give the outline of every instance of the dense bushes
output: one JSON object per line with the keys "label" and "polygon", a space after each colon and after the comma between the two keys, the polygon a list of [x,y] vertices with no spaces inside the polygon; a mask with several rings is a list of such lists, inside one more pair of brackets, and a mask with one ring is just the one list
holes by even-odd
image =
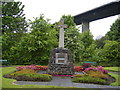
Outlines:
{"label": "dense bushes", "polygon": [[[4,26],[3,24],[3,29],[7,29],[6,30],[3,34],[3,43],[3,58],[4,60],[8,60],[11,64],[22,64],[27,65],[34,64],[47,65],[50,55],[50,51],[54,48],[58,47],[58,44],[59,30],[57,26],[59,22],[56,22],[54,25],[49,22],[49,19],[44,19],[44,15],[40,15],[40,17],[35,18],[35,20],[29,22],[29,32],[26,32],[27,30],[28,23],[26,22],[24,18],[17,18],[21,21],[16,20],[18,19],[16,18],[14,18],[16,22],[11,22],[11,20],[7,20],[7,21]],[[64,36],[65,42],[65,48],[67,48],[71,51],[72,59],[74,63],[77,63],[85,61],[92,61],[97,62],[98,65],[107,66],[119,66],[118,61],[119,63],[120,57],[120,41],[119,37],[120,24],[119,26],[120,20],[118,20],[112,25],[110,31],[104,37],[99,40],[94,40],[92,34],[89,29],[88,31],[81,33],[79,32],[79,28],[75,26],[74,19],[71,15],[66,16],[64,15],[61,17],[64,18],[65,24],[69,27],[65,29],[65,38]],[[14,27],[10,28],[12,24],[13,25],[16,26],[17,24],[19,28]],[[8,8],[7,4],[2,4],[4,5],[6,5],[2,7],[4,8]],[[10,7],[12,11],[16,10],[14,7],[13,9],[11,5]],[[4,27],[10,23],[11,23],[8,28]],[[3,17],[3,21],[5,21],[7,19]],[[17,7],[19,11],[19,3],[17,6]],[[24,22],[21,28],[21,23]],[[20,14],[16,12],[16,15]],[[106,41],[108,40],[113,40],[111,41]],[[8,17],[9,15],[8,13],[8,15],[6,14]],[[23,9],[22,7],[21,11]],[[4,9],[3,10],[4,13]]]}

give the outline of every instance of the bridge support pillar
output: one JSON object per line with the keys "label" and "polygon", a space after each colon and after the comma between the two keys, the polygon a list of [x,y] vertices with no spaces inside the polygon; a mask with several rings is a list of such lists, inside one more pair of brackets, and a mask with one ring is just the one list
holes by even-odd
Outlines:
{"label": "bridge support pillar", "polygon": [[89,22],[82,22],[82,32],[88,31],[89,29]]}

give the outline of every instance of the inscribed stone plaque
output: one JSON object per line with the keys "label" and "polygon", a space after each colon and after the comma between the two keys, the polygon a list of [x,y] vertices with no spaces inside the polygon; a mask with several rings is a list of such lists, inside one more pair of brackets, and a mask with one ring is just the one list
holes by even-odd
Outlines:
{"label": "inscribed stone plaque", "polygon": [[56,53],[56,64],[66,64],[67,62],[67,53]]}

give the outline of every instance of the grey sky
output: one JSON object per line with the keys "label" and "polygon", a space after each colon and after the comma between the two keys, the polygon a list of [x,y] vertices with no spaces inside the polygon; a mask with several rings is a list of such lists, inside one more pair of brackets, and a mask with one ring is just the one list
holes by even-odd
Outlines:
{"label": "grey sky", "polygon": [[[110,2],[114,1],[116,0],[16,0],[14,1],[19,1],[23,2],[23,5],[25,5],[24,12],[26,14],[26,18],[29,19],[34,20],[33,17],[39,17],[40,14],[44,14],[45,16],[45,18],[47,18],[51,19],[51,23],[54,23],[55,21],[59,21],[60,17],[65,14],[66,15],[71,15],[73,16],[84,12],[100,6],[106,4]],[[102,36],[104,36],[107,31],[109,31],[110,25],[112,25],[112,23],[118,18],[117,14],[116,16],[114,16],[103,19],[91,22],[90,25],[90,30],[92,33],[94,37],[94,38]]]}

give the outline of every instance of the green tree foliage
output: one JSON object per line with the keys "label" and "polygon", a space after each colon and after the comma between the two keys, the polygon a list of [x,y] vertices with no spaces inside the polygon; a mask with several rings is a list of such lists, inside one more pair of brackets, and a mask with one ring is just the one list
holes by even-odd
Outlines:
{"label": "green tree foliage", "polygon": [[[47,64],[49,59],[50,53],[51,50],[57,46],[58,46],[56,35],[56,33],[57,33],[55,29],[51,27],[53,25],[51,24],[50,24],[48,20],[45,20],[43,15],[42,14],[39,18],[35,18],[35,20],[30,24],[31,32],[29,33],[24,37],[22,39],[18,44],[17,47],[13,47],[12,50],[13,48],[14,53],[16,56],[17,60],[14,60],[14,63],[17,64]],[[17,52],[19,53],[16,53]]]}
{"label": "green tree foliage", "polygon": [[94,43],[93,35],[91,33],[89,29],[88,31],[81,33],[80,38],[80,39],[83,43],[85,47],[86,48],[87,48],[93,43]]}
{"label": "green tree foliage", "polygon": [[90,32],[90,30],[87,31],[82,33],[81,32],[80,39],[83,43],[84,49],[82,51],[81,53],[80,51],[81,55],[81,61],[91,61],[92,59],[93,53],[94,55],[94,51],[96,47],[96,46],[94,42],[93,36]]}
{"label": "green tree foliage", "polygon": [[67,28],[65,32],[65,47],[69,49],[71,50],[69,51],[71,51],[74,62],[77,61],[75,62],[79,61],[80,57],[80,50],[81,52],[84,48],[83,42],[81,40],[80,42],[79,36],[80,34],[78,30],[75,26],[70,26],[72,27]]}
{"label": "green tree foliage", "polygon": [[93,52],[95,48],[94,40],[92,34],[91,35],[90,31],[85,32],[81,33],[80,34],[79,28],[77,28],[75,23],[74,22],[74,18],[70,15],[67,16],[63,15],[62,18],[64,18],[64,21],[66,25],[67,23],[68,27],[69,28],[65,29],[65,48],[71,49],[70,50],[72,54],[72,57],[74,62],[80,62],[84,60],[90,60],[92,57]]}
{"label": "green tree foliage", "polygon": [[24,4],[23,6],[21,2],[2,2],[2,34],[3,32],[2,36],[2,40],[3,56],[2,55],[3,59],[7,59],[8,60],[10,59],[12,54],[11,52],[11,48],[16,45],[25,34],[27,30],[26,27],[27,29],[27,25],[28,26],[23,13]]}
{"label": "green tree foliage", "polygon": [[23,11],[24,5],[22,5],[22,2],[2,2],[2,31],[3,35],[5,33],[18,33],[16,34],[21,33],[21,34],[27,31],[26,29],[27,25],[26,21],[25,20],[24,14],[25,15],[24,13],[23,15]]}
{"label": "green tree foliage", "polygon": [[102,47],[106,44],[105,43],[104,41],[108,39],[106,38],[108,37],[104,36],[102,38],[95,40],[95,44],[98,46],[95,47],[100,48],[104,48]]}
{"label": "green tree foliage", "polygon": [[120,43],[120,19],[118,19],[114,22],[116,23],[113,23],[111,27],[109,32],[107,32],[106,36],[107,36],[109,40],[115,41],[119,41]]}
{"label": "green tree foliage", "polygon": [[74,63],[75,62],[79,61],[80,57],[80,55],[79,51],[83,50],[81,49],[85,47],[83,46],[82,43],[79,38],[80,33],[78,28],[76,28],[76,26],[74,22],[74,18],[70,15],[67,16],[63,15],[62,18],[64,18],[64,22],[68,27],[69,28],[65,29],[65,35],[64,40],[65,38],[65,48],[68,48],[71,52]]}
{"label": "green tree foliage", "polygon": [[120,60],[120,42],[114,41],[106,41],[102,51],[102,55],[104,59],[104,63],[106,63],[106,65],[113,66],[120,66],[119,64]]}

